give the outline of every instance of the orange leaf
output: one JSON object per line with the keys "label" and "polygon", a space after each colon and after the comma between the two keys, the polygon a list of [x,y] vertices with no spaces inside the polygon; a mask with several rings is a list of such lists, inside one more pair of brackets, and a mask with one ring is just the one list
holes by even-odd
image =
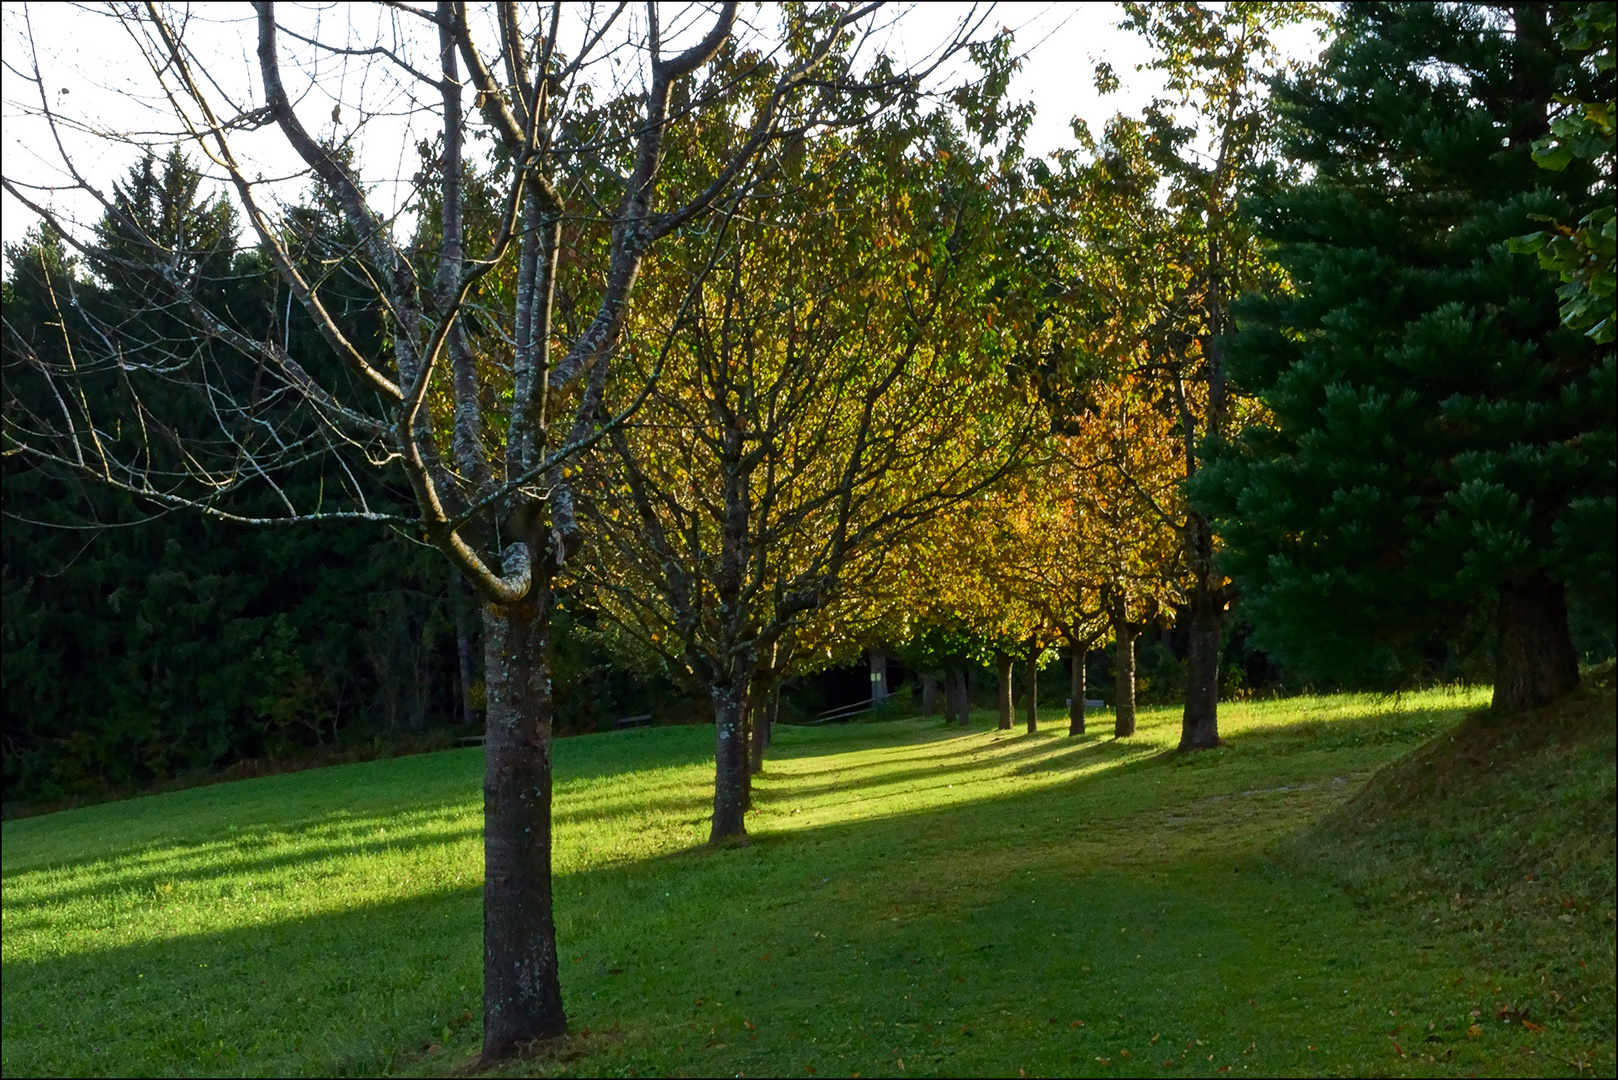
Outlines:
{"label": "orange leaf", "polygon": [[1482,1029],[1477,1024],[1473,1024],[1467,1029],[1466,1033],[1469,1039],[1477,1039],[1482,1033]]}
{"label": "orange leaf", "polygon": [[1524,1027],[1534,1032],[1542,1032],[1546,1029],[1544,1027],[1528,1020],[1523,1020],[1522,1023]]}

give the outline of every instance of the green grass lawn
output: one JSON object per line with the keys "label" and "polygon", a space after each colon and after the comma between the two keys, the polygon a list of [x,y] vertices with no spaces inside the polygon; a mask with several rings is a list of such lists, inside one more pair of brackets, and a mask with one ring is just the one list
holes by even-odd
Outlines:
{"label": "green grass lawn", "polygon": [[[749,848],[704,850],[711,793],[711,730],[663,727],[558,742],[556,906],[571,1037],[507,1068],[512,1073],[755,1075],[1573,1074],[1614,1072],[1613,909],[1610,889],[1523,905],[1487,926],[1442,885],[1444,865],[1426,866],[1428,887],[1385,866],[1343,870],[1332,831],[1315,824],[1348,801],[1375,769],[1458,723],[1485,695],[1433,693],[1391,699],[1345,696],[1223,706],[1227,750],[1174,756],[1179,710],[1144,710],[1136,738],[1067,737],[1065,720],[1034,736],[913,719],[781,732],[757,788]],[[468,1065],[479,1045],[481,751],[464,749],[211,786],[5,823],[3,839],[3,1066],[5,1074],[436,1073]]]}

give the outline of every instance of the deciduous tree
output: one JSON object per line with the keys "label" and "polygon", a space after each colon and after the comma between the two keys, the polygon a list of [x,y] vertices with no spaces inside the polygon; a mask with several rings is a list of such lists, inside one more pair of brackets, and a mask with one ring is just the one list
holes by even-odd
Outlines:
{"label": "deciduous tree", "polygon": [[[570,471],[633,410],[647,387],[608,397],[637,282],[658,243],[729,205],[786,145],[815,131],[851,90],[908,93],[911,75],[879,62],[868,80],[856,70],[849,31],[869,21],[880,5],[783,7],[769,55],[717,71],[709,64],[735,43],[738,6],[726,3],[667,22],[660,7],[496,4],[489,19],[459,3],[390,7],[375,41],[353,41],[344,20],[289,24],[268,0],[255,4],[242,54],[253,59],[237,86],[194,43],[203,17],[154,4],[111,9],[151,71],[149,89],[173,108],[175,138],[205,155],[255,239],[249,257],[271,267],[322,338],[318,356],[291,349],[284,333],[248,334],[184,244],[141,228],[64,150],[61,164],[80,193],[98,203],[117,236],[86,234],[52,212],[42,191],[8,162],[3,184],[79,249],[140,280],[152,305],[174,313],[188,329],[160,350],[135,354],[114,336],[64,365],[22,348],[6,379],[4,452],[168,506],[251,525],[365,520],[408,530],[438,549],[484,599],[488,729],[485,783],[485,1057],[564,1030],[550,885],[551,648],[555,577],[581,542]],[[425,249],[405,244],[373,197],[381,176],[363,176],[343,141],[374,119],[361,95],[372,79],[289,86],[299,63],[319,58],[365,68],[434,131],[431,160],[412,181],[436,217],[436,228],[417,233]],[[291,160],[329,193],[349,240],[312,269],[297,258],[295,221],[277,209],[274,184],[243,162],[245,139],[277,134]],[[190,388],[203,406],[187,417],[148,415],[116,377],[128,364]],[[374,463],[403,469],[413,493],[413,513],[372,505],[344,471]],[[387,318],[380,344],[358,339],[333,298],[333,280],[363,284]],[[477,134],[490,138],[492,231],[468,220],[468,176]],[[711,156],[669,164],[669,129],[698,127],[717,111],[730,117]],[[91,118],[63,118],[48,71],[23,69],[44,121],[102,130]],[[289,469],[319,466],[330,479],[309,503],[278,482]],[[44,410],[10,389],[23,375],[58,391]],[[303,101],[306,93],[340,93],[328,128]],[[81,392],[86,380],[110,378],[125,405]],[[272,492],[277,511],[254,512],[246,501],[254,491]],[[139,412],[145,423],[106,424],[120,406]],[[616,84],[600,73],[610,62],[629,74]]]}
{"label": "deciduous tree", "polygon": [[[780,654],[811,616],[842,600],[886,592],[891,550],[932,513],[968,497],[1000,472],[1017,449],[1015,421],[1007,422],[992,340],[976,305],[997,222],[983,187],[983,166],[941,112],[864,129],[857,140],[828,139],[789,153],[749,202],[716,224],[717,239],[669,247],[684,275],[664,277],[660,299],[649,293],[639,317],[671,330],[667,352],[640,352],[623,369],[633,380],[660,364],[659,392],[611,440],[613,459],[594,472],[587,503],[602,545],[585,572],[600,606],[710,694],[715,715],[717,771],[711,841],[730,842],[746,836],[747,720],[782,669]],[[841,624],[849,639],[875,620],[870,612]],[[821,619],[817,638],[834,625]]]}

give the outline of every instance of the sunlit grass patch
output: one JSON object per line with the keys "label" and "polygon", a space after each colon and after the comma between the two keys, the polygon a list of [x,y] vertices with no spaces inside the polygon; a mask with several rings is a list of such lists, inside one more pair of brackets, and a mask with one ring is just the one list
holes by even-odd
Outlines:
{"label": "sunlit grass patch", "polygon": [[[1541,1033],[1496,1022],[1469,1039],[1470,1010],[1532,979],[1532,969],[1492,970],[1464,935],[1449,935],[1399,908],[1367,907],[1332,878],[1267,853],[1350,796],[1374,769],[1457,722],[1481,692],[1231,703],[1221,717],[1229,748],[1178,756],[1179,710],[1144,709],[1135,738],[1113,741],[1107,713],[1076,739],[1053,709],[1036,736],[918,719],[782,730],[755,788],[751,847],[718,853],[702,847],[711,795],[711,729],[665,728],[564,740],[558,744],[556,895],[564,985],[574,1032],[564,1052],[517,1062],[505,1070],[599,1074],[1008,1074],[1194,1072],[1536,1072],[1593,1052],[1610,1072],[1611,1026]],[[4,836],[4,1065],[6,1073],[440,1072],[476,1054],[480,1005],[481,752],[460,750],[221,785],[7,823]]]}

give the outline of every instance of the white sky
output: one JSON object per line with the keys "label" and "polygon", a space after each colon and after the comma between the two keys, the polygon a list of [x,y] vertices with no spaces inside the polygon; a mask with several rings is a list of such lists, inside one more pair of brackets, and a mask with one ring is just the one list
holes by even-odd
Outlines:
{"label": "white sky", "polygon": [[[0,147],[6,176],[47,186],[67,179],[48,129],[39,117],[38,89],[25,77],[36,55],[52,107],[85,128],[99,128],[138,142],[164,143],[175,122],[134,42],[105,8],[89,5],[8,3],[3,4],[3,73],[0,77]],[[1002,3],[994,5],[987,28],[1010,27],[1027,61],[1012,85],[1013,98],[1034,101],[1038,112],[1028,141],[1035,154],[1071,145],[1070,117],[1080,116],[1098,133],[1115,111],[1135,113],[1161,89],[1155,73],[1135,71],[1149,54],[1139,36],[1117,29],[1120,13],[1115,3]],[[326,57],[286,76],[289,91],[310,129],[331,133],[330,107],[338,98],[348,107],[345,131],[357,141],[363,175],[407,178],[415,169],[414,143],[427,128],[410,126],[417,87],[365,69],[362,62]],[[186,31],[216,88],[222,113],[259,104],[251,10],[244,4],[191,4],[194,22]],[[281,4],[280,19],[330,40],[334,20],[358,43],[400,37],[406,50],[424,66],[433,62],[419,21],[373,4]],[[885,13],[871,44],[904,59],[916,60],[941,45],[973,6],[966,3],[900,4]],[[89,181],[106,190],[137,158],[136,146],[108,142],[68,127],[66,144]],[[273,128],[237,137],[238,151],[266,178],[300,173],[302,167]],[[36,217],[7,194],[0,198],[0,233],[6,243],[18,242]],[[1312,28],[1297,27],[1277,41],[1289,59],[1312,60],[1321,46]],[[83,195],[41,193],[40,199],[71,216],[94,219],[95,208]],[[681,21],[677,4],[661,6],[677,40],[697,32],[707,23],[700,8]],[[1120,92],[1103,98],[1093,88],[1093,65],[1105,58],[1123,81]],[[376,189],[377,207],[387,213],[406,185]],[[743,20],[770,26],[774,13],[748,5]],[[362,107],[384,113],[357,133],[351,126]],[[586,7],[581,4],[570,11],[582,28]],[[298,179],[284,195],[294,198],[305,182]],[[602,66],[601,77],[619,73]]]}

